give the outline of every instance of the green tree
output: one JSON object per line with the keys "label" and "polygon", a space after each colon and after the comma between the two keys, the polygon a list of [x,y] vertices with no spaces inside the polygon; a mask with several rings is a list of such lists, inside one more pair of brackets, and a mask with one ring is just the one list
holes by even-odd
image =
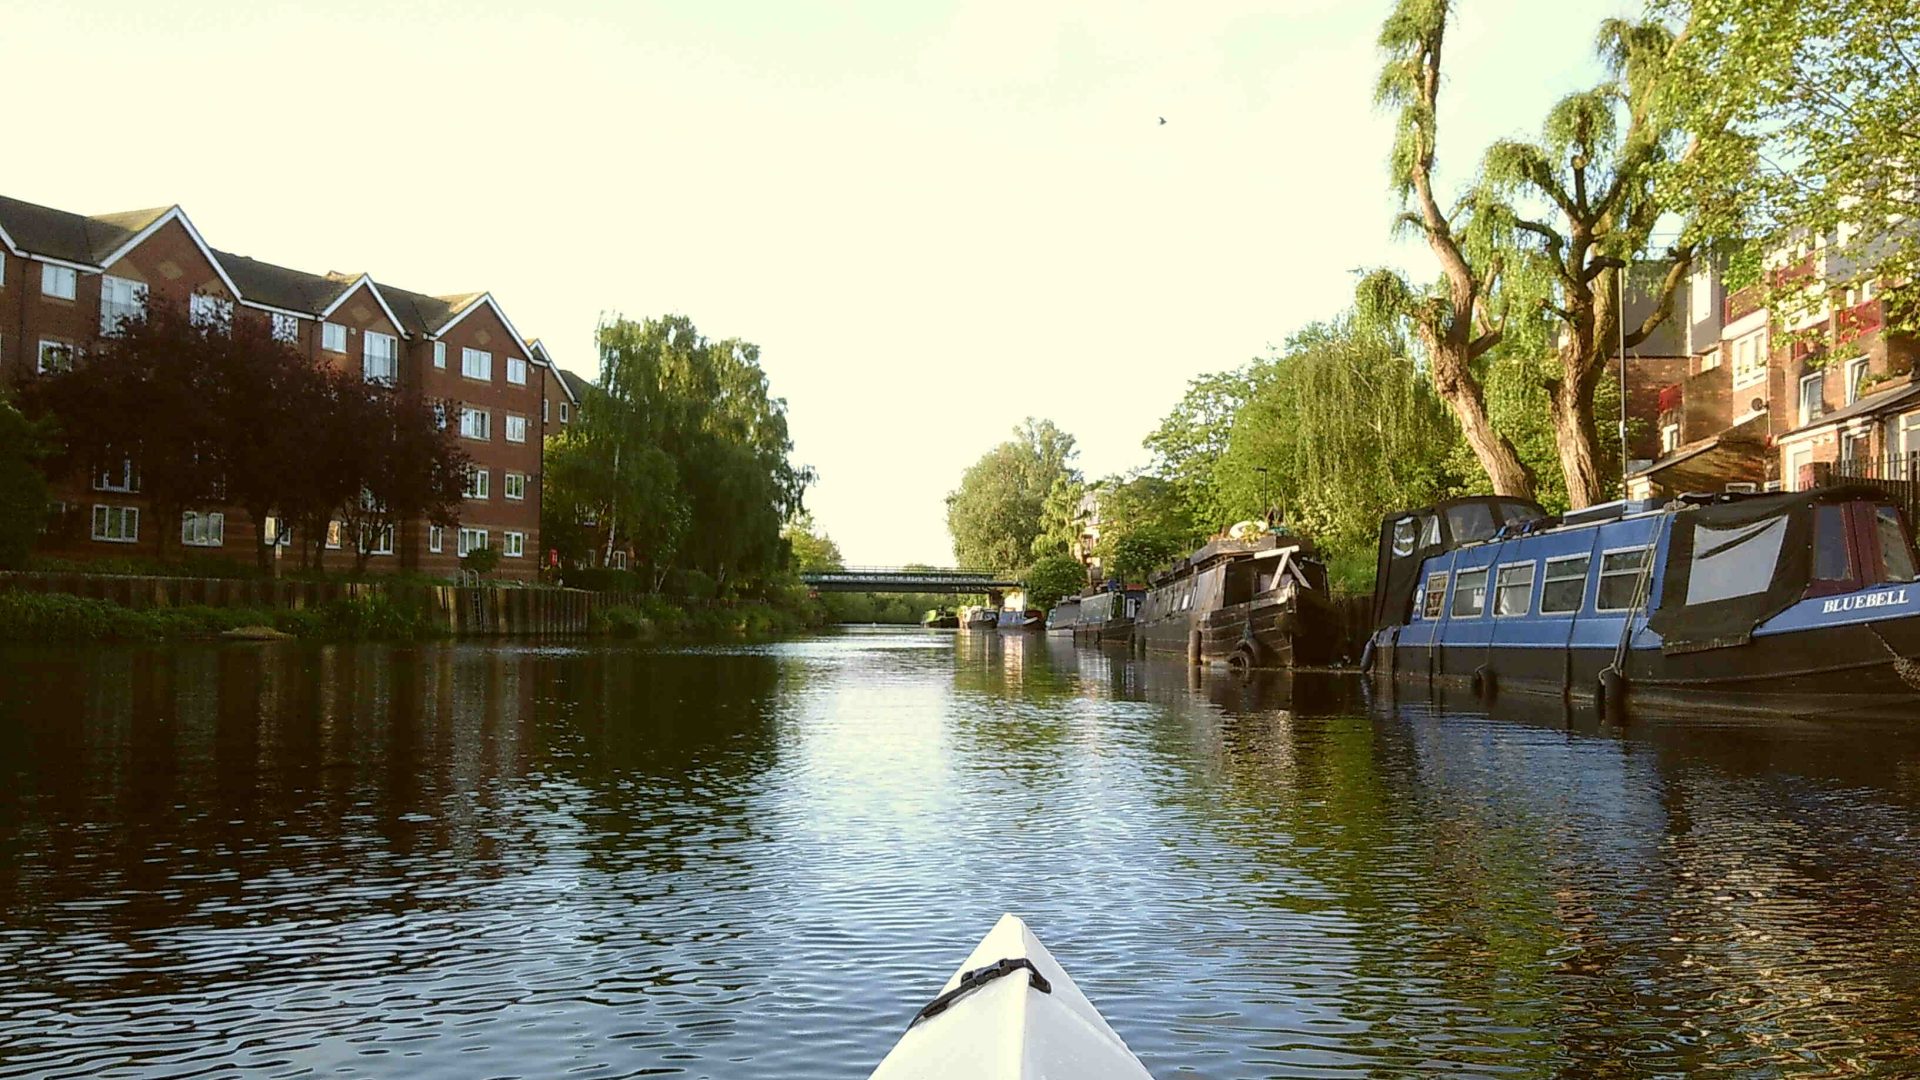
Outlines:
{"label": "green tree", "polygon": [[1028,564],[1041,529],[1045,502],[1058,478],[1079,479],[1071,463],[1076,453],[1073,438],[1049,421],[1029,419],[1014,431],[1015,437],[989,451],[963,474],[959,487],[947,497],[947,522],[957,560],[964,566],[1013,573]]}
{"label": "green tree", "polygon": [[1066,554],[1052,554],[1038,559],[1026,574],[1026,591],[1029,605],[1040,610],[1050,608],[1066,597],[1078,595],[1087,585],[1086,567],[1078,560]]}
{"label": "green tree", "polygon": [[25,566],[29,553],[45,520],[48,504],[47,484],[37,465],[48,449],[44,432],[4,399],[0,399],[0,569],[19,569]]}
{"label": "green tree", "polygon": [[[1100,514],[1099,537],[1095,551],[1109,575],[1136,582],[1148,570],[1196,546],[1208,530],[1196,527],[1180,487],[1169,480],[1148,473],[1125,479],[1112,478],[1097,486]],[[1170,548],[1172,554],[1148,559],[1146,563],[1122,561],[1122,551],[1133,551],[1142,556]],[[1141,537],[1147,538],[1144,546],[1133,541]]]}
{"label": "green tree", "polygon": [[1081,508],[1087,489],[1085,484],[1077,475],[1065,474],[1056,477],[1042,506],[1040,531],[1033,542],[1031,553],[1035,559],[1056,555],[1071,555],[1075,544],[1080,538],[1084,521]]}
{"label": "green tree", "polygon": [[1192,378],[1182,398],[1143,443],[1153,456],[1152,472],[1177,487],[1189,519],[1205,530],[1227,525],[1216,483],[1216,467],[1229,449],[1234,422],[1267,369],[1266,361],[1256,361],[1235,370]]}
{"label": "green tree", "polygon": [[1131,532],[1113,542],[1103,563],[1112,577],[1130,585],[1147,581],[1154,572],[1163,568],[1188,550],[1185,542],[1170,532],[1150,527]]}
{"label": "green tree", "polygon": [[789,547],[789,560],[791,568],[797,572],[827,571],[841,569],[844,565],[842,553],[835,542],[823,532],[818,531],[810,514],[799,514],[783,528],[782,535]]}

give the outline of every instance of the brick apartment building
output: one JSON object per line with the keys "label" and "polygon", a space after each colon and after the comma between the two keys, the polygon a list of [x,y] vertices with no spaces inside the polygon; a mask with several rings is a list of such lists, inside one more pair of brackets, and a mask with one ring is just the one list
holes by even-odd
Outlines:
{"label": "brick apartment building", "polygon": [[[408,569],[451,577],[464,551],[482,545],[500,549],[499,577],[531,580],[540,568],[540,476],[544,433],[569,420],[578,403],[543,347],[522,337],[490,293],[431,296],[377,282],[368,274],[312,274],[212,249],[179,207],[85,217],[0,196],[0,379],[15,386],[85,354],[124,315],[141,310],[148,296],[162,296],[202,311],[270,323],[275,336],[320,362],[392,382],[407,393],[449,403],[458,411],[461,444],[476,464],[458,528],[443,530],[421,521],[400,523],[391,536],[348,538],[336,523],[329,536],[330,564],[345,567],[359,542],[368,544],[370,569]],[[101,468],[93,476],[55,481],[56,511],[44,546],[51,554],[79,558],[156,554],[161,528],[140,493],[137,461]],[[179,524],[181,552],[252,560],[257,525],[235,507],[190,508]],[[271,519],[259,525],[280,532]]]}
{"label": "brick apartment building", "polygon": [[[1639,415],[1653,417],[1660,436],[1659,456],[1628,476],[1628,494],[1635,497],[1672,495],[1691,491],[1802,490],[1836,474],[1910,477],[1920,446],[1920,384],[1913,381],[1914,342],[1884,331],[1884,309],[1874,285],[1836,289],[1828,283],[1857,276],[1826,244],[1802,245],[1767,259],[1765,281],[1729,292],[1719,266],[1700,265],[1675,310],[1686,352],[1685,371],[1659,389],[1657,404]],[[1779,312],[1764,306],[1770,285],[1773,291],[1800,288],[1807,302]]]}

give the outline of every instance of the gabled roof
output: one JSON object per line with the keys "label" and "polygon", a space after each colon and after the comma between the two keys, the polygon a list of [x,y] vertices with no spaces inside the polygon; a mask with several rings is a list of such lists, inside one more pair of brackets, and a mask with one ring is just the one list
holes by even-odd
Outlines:
{"label": "gabled roof", "polygon": [[577,405],[584,395],[586,388],[592,385],[591,381],[557,366],[553,370],[562,389],[570,401]]}
{"label": "gabled roof", "polygon": [[525,339],[489,293],[482,292],[448,297],[435,298],[446,304],[451,315],[431,330],[431,335],[437,337],[443,335],[469,315],[483,308],[490,308],[509,334],[516,348],[529,360],[534,359]]}
{"label": "gabled roof", "polygon": [[532,357],[535,364],[540,366],[549,367],[554,366],[549,352],[541,340],[536,338],[526,342],[527,348]]}
{"label": "gabled roof", "polygon": [[163,218],[176,208],[166,207],[90,217],[0,196],[0,227],[15,250],[69,263],[98,268],[104,266],[108,256]]}
{"label": "gabled roof", "polygon": [[329,272],[327,279],[346,282],[344,290],[318,313],[320,318],[324,319],[340,307],[360,286],[365,285],[388,318],[402,336],[412,336],[412,332],[388,302],[380,286],[365,272],[355,275]]}
{"label": "gabled roof", "polygon": [[349,289],[349,283],[256,260],[249,257],[216,251],[215,255],[237,287],[243,300],[257,306],[263,306],[316,316],[338,300]]}

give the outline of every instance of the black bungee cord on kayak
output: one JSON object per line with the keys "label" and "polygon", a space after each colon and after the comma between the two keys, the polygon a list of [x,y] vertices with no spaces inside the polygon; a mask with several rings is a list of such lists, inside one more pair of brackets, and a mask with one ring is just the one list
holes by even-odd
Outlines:
{"label": "black bungee cord on kayak", "polygon": [[962,974],[956,986],[935,998],[920,1010],[908,1026],[909,1030],[920,1022],[942,1013],[960,997],[996,979],[1022,969],[1028,971],[1030,986],[1043,993],[1051,994],[1051,985],[1030,960],[1024,957],[1003,959],[991,964],[970,970]]}

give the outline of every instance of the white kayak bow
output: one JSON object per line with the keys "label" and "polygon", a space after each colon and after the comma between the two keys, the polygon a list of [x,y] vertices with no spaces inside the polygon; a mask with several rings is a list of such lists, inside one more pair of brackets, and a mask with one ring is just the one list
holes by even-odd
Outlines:
{"label": "white kayak bow", "polygon": [[1008,913],[1000,919],[873,1073],[870,1080],[1149,1080],[1149,1073],[1020,918]]}

